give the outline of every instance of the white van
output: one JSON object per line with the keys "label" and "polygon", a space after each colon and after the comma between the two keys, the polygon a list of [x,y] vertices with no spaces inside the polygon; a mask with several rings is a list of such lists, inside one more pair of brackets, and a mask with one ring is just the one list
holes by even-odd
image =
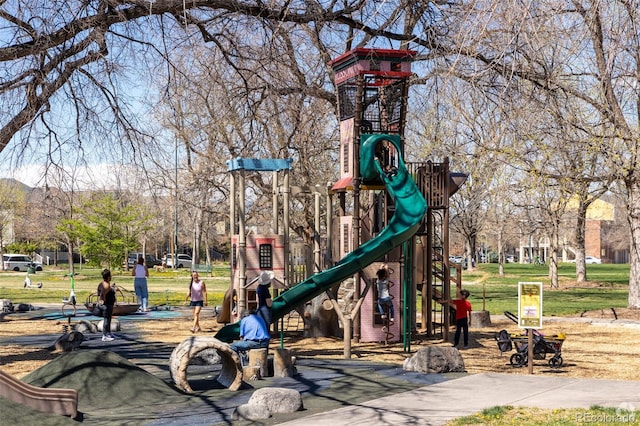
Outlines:
{"label": "white van", "polygon": [[[177,263],[176,261],[177,268],[191,268],[192,264],[192,259],[190,255],[184,254],[177,254]],[[167,268],[173,268],[173,259],[171,254],[167,254],[165,259],[163,259]]]}
{"label": "white van", "polygon": [[28,255],[18,254],[4,254],[3,257],[4,270],[9,271],[17,271],[15,272],[23,271],[23,272],[27,271],[29,267],[33,267],[37,271],[42,271],[43,269],[41,263],[32,261],[32,260]]}

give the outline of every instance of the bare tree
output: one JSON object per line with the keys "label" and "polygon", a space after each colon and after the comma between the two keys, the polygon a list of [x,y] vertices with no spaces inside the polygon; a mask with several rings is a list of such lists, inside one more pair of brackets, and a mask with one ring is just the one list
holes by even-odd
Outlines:
{"label": "bare tree", "polygon": [[[25,211],[26,188],[23,187],[16,181],[0,179],[0,258],[4,254],[5,242],[10,240],[14,235],[14,220],[18,217]],[[4,261],[0,266],[0,270],[4,270]]]}
{"label": "bare tree", "polygon": [[[636,89],[639,71],[640,44],[637,37],[637,29],[640,22],[640,11],[635,3],[623,1],[602,2],[573,0],[568,2],[527,3],[496,1],[478,9],[474,3],[451,6],[445,15],[451,24],[447,36],[451,43],[441,43],[436,47],[444,57],[448,51],[450,73],[476,86],[483,87],[485,93],[498,103],[521,104],[534,100],[533,105],[544,106],[550,117],[562,111],[563,125],[582,134],[571,140],[574,149],[598,156],[602,180],[618,179],[625,184],[628,195],[627,213],[631,226],[631,243],[629,307],[640,307],[640,250],[637,243],[640,239],[640,173],[637,168],[638,138],[638,93]],[[446,50],[455,44],[456,50]],[[554,138],[556,144],[563,139]]]}
{"label": "bare tree", "polygon": [[[202,44],[217,52],[220,66],[237,80],[238,98],[246,100],[251,113],[262,111],[251,124],[263,122],[282,105],[302,105],[311,98],[334,102],[327,70],[308,78],[314,64],[325,63],[330,57],[356,46],[380,43],[419,49],[418,59],[428,66],[417,67],[416,84],[455,78],[501,107],[503,113],[520,106],[543,107],[549,117],[558,116],[565,127],[581,134],[570,141],[577,149],[599,157],[603,183],[616,178],[626,186],[631,237],[631,258],[629,306],[640,307],[640,206],[640,173],[637,169],[638,137],[637,79],[640,44],[637,39],[640,11],[635,3],[624,1],[573,0],[569,2],[524,3],[513,1],[495,1],[484,4],[459,2],[369,2],[362,0],[334,2],[189,1],[168,0],[152,2],[105,0],[79,2],[41,0],[33,2],[5,2],[0,5],[0,14],[6,42],[0,46],[0,107],[5,113],[0,124],[0,151],[9,146],[22,153],[44,145],[49,163],[63,164],[69,152],[77,152],[86,161],[93,160],[88,153],[114,157],[124,162],[139,161],[131,152],[148,154],[167,135],[145,128],[146,106],[138,100],[144,96],[161,102],[163,95],[148,91],[151,80],[174,78],[173,73],[189,76],[189,67],[165,66],[175,60],[170,52],[181,46]],[[250,153],[290,154],[292,129],[301,122],[286,114],[292,121],[271,122],[266,133],[262,126],[224,135],[236,138],[226,146],[241,154],[247,142]],[[535,155],[533,141],[540,140],[558,145],[562,139],[530,134],[518,148],[525,155]],[[280,141],[268,151],[253,150],[258,140]],[[144,84],[132,91],[133,81]],[[120,149],[111,150],[114,140]]]}

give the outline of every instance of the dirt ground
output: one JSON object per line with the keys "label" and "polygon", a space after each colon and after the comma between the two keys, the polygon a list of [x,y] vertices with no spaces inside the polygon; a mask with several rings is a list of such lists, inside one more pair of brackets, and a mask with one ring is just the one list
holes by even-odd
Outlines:
{"label": "dirt ground", "polygon": [[[599,311],[587,312],[580,318],[551,319],[545,322],[542,332],[548,336],[559,333],[567,334],[562,348],[563,366],[557,369],[549,368],[548,359],[534,361],[534,374],[626,380],[640,380],[636,372],[640,369],[637,346],[640,339],[640,310],[619,309],[615,313],[619,320],[614,320],[614,311]],[[500,354],[495,338],[496,333],[503,328],[514,333],[520,332],[514,323],[500,315],[491,318],[491,326],[480,328],[471,327],[471,343],[469,349],[460,349],[468,373],[499,372],[514,374],[528,374],[528,368],[514,368],[509,363],[509,358],[515,351]],[[0,349],[0,369],[19,378],[31,372],[55,358],[58,354],[49,350],[17,345],[2,345]],[[352,343],[352,358],[357,359],[400,364],[421,347],[428,345],[451,345],[440,340],[421,339],[418,335],[411,344],[409,353],[404,351],[402,342],[386,345],[382,343]],[[137,329],[145,332],[150,342],[180,343],[192,334],[188,331],[191,325],[188,315],[173,319],[135,321]],[[285,338],[285,347],[291,349],[297,357],[344,358],[344,347],[342,339],[326,338],[295,338]],[[64,322],[48,320],[31,320],[8,315],[0,323],[0,337],[6,337],[39,334],[60,333]],[[212,319],[204,318],[201,323],[205,333],[215,332],[220,326]],[[279,344],[278,338],[273,338],[273,345]]]}

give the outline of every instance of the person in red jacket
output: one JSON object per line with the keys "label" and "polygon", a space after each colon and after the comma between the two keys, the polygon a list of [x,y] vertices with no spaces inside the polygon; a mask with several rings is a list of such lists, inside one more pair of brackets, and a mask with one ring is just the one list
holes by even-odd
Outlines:
{"label": "person in red jacket", "polygon": [[456,311],[456,329],[453,347],[459,346],[460,336],[461,332],[463,332],[464,349],[468,348],[469,340],[469,327],[471,324],[471,317],[472,307],[471,303],[467,300],[470,295],[469,290],[460,290],[456,299],[450,300],[441,300],[440,303],[444,304],[448,304],[454,307]]}

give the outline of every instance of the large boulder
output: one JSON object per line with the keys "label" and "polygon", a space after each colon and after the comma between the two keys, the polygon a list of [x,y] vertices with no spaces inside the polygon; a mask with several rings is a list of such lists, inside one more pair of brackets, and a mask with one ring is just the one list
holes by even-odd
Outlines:
{"label": "large boulder", "polygon": [[421,348],[410,358],[406,359],[403,365],[403,370],[428,373],[465,372],[464,362],[457,348],[452,347],[430,346]]}
{"label": "large boulder", "polygon": [[262,405],[243,404],[235,408],[232,417],[233,420],[248,420],[254,422],[261,420],[268,419],[271,415],[267,407]]}
{"label": "large boulder", "polygon": [[254,392],[247,403],[237,407],[232,418],[236,420],[241,419],[255,421],[268,418],[275,413],[292,413],[303,409],[303,403],[302,398],[299,392],[293,389],[272,387],[259,388]]}

